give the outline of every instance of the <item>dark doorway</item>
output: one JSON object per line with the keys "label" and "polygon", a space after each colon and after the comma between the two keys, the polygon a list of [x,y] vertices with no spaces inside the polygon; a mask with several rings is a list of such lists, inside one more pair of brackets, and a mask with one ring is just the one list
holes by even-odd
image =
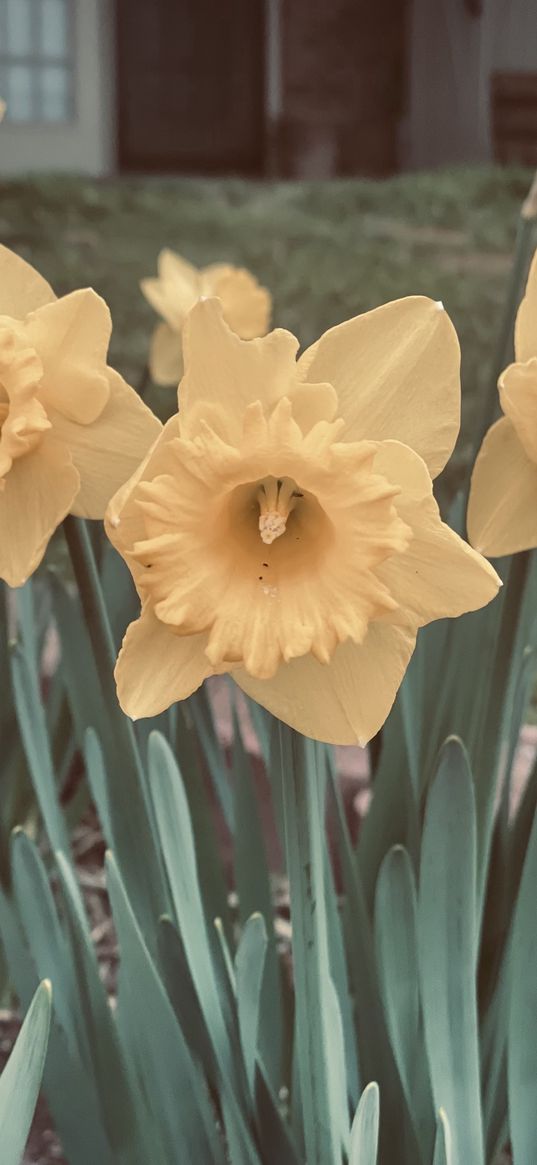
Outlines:
{"label": "dark doorway", "polygon": [[121,170],[253,174],[262,173],[264,158],[264,0],[116,0],[119,116],[119,166]]}

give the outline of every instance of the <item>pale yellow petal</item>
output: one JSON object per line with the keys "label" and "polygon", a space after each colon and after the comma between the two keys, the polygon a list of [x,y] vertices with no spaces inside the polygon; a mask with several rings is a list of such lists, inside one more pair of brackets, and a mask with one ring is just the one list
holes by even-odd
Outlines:
{"label": "pale yellow petal", "polygon": [[197,303],[186,320],[183,332],[183,349],[185,372],[181,385],[181,420],[188,430],[189,412],[202,402],[206,404],[224,404],[229,412],[230,431],[240,437],[244,412],[249,404],[257,400],[270,409],[282,396],[291,395],[296,379],[296,356],[298,341],[288,332],[278,329],[259,339],[244,341],[233,333],[223,319],[221,303],[216,298]]}
{"label": "pale yellow petal", "polygon": [[183,372],[182,345],[181,333],[171,328],[169,324],[163,322],[156,327],[152,337],[149,356],[149,366],[151,377],[154,383],[160,386],[177,388]]}
{"label": "pale yellow petal", "polygon": [[79,425],[52,410],[48,414],[52,421],[54,434],[68,446],[74,463],[80,474],[80,490],[72,512],[83,517],[102,519],[109,501],[117,491],[134,473],[161,431],[162,426],[133,389],[129,387],[118,373],[108,369],[110,392],[108,403],[101,414],[93,424]]}
{"label": "pale yellow petal", "polygon": [[110,391],[106,363],[112,325],[109,310],[103,299],[90,289],[76,291],[38,309],[27,320],[25,330],[28,342],[37,352],[43,363],[44,373],[38,396],[47,409],[53,408],[69,419],[82,424],[89,424],[99,416],[108,401]]}
{"label": "pale yellow petal", "polygon": [[79,487],[79,475],[71,461],[68,449],[45,434],[39,445],[32,451],[16,460],[4,481],[4,487],[0,489],[0,577],[13,587],[22,586],[40,563],[52,534],[72,507]]}
{"label": "pale yellow petal", "polygon": [[454,328],[442,305],[424,297],[409,297],[385,305],[331,329],[300,358],[298,367],[304,380],[332,383],[339,395],[339,413],[347,424],[345,439],[396,439],[408,445],[422,456],[434,477],[444,467],[454,447],[460,424],[459,346]]}
{"label": "pale yellow petal", "polygon": [[409,448],[397,442],[385,442],[380,445],[374,468],[395,485],[401,485],[401,493],[393,499],[398,515],[412,531],[413,536],[407,548],[387,559],[377,567],[377,573],[400,605],[400,620],[421,626],[435,619],[457,616],[482,607],[494,598],[501,583],[492,566],[441,520],[437,504],[433,496],[430,475],[423,460]]}
{"label": "pale yellow petal", "polygon": [[216,290],[219,281],[227,276],[236,269],[229,263],[218,262],[206,266],[200,269],[199,273],[201,294],[206,297],[211,297],[218,294]]}
{"label": "pale yellow petal", "polygon": [[298,383],[290,395],[294,419],[304,434],[308,433],[319,421],[332,421],[336,416],[338,404],[337,395],[334,388],[328,384],[313,385]]}
{"label": "pale yellow petal", "polygon": [[55,296],[47,281],[28,263],[6,247],[0,244],[0,315],[6,315],[16,319],[22,319],[30,312],[54,300]]}
{"label": "pale yellow petal", "polygon": [[272,305],[272,300],[268,290],[260,286],[255,278],[247,270],[232,268],[216,282],[213,293],[222,300],[224,318],[231,329],[242,338],[247,340],[265,335],[269,327]]}
{"label": "pale yellow petal", "polygon": [[321,664],[310,655],[282,664],[271,680],[255,680],[243,668],[233,671],[233,677],[245,692],[280,719],[305,735],[324,742],[336,744],[364,744],[374,736],[388,716],[415,645],[415,633],[413,628],[372,623],[362,645],[347,642],[338,646],[329,664]]}
{"label": "pale yellow petal", "polygon": [[143,513],[135,498],[136,486],[142,481],[151,481],[158,473],[165,473],[169,470],[167,446],[179,437],[179,425],[178,418],[175,414],[160,431],[155,442],[129,478],[122,485],[110,500],[105,516],[105,529],[111,542],[128,563],[135,582],[143,569],[131,556],[134,544],[145,537],[145,525]]}
{"label": "pale yellow petal", "polygon": [[193,287],[198,285],[200,278],[200,272],[195,266],[183,257],[169,248],[164,248],[159,254],[157,262],[159,277],[165,280],[182,280],[185,284],[189,284]]}
{"label": "pale yellow petal", "polygon": [[198,688],[204,679],[213,671],[204,653],[205,635],[178,636],[158,620],[151,610],[146,607],[138,620],[130,625],[126,633],[116,666],[115,673],[119,703],[126,714],[134,719],[158,715],[177,701],[185,698]]}
{"label": "pale yellow petal", "polygon": [[516,553],[537,546],[537,466],[528,457],[510,420],[506,416],[494,424],[486,435],[477,458],[472,477],[467,519],[468,534],[471,542],[483,553],[493,557]]}
{"label": "pale yellow petal", "polygon": [[531,265],[524,297],[518,311],[515,327],[515,355],[517,361],[524,362],[537,356],[537,250]]}
{"label": "pale yellow petal", "polygon": [[170,250],[166,249],[160,253],[158,260],[158,277],[142,279],[140,285],[144,296],[153,307],[174,330],[180,329],[186,315],[201,294],[201,285],[200,274],[197,269]]}
{"label": "pale yellow petal", "polygon": [[509,366],[502,374],[499,381],[500,400],[503,411],[512,423],[529,458],[537,464],[537,358],[533,358],[525,363],[516,363]]}

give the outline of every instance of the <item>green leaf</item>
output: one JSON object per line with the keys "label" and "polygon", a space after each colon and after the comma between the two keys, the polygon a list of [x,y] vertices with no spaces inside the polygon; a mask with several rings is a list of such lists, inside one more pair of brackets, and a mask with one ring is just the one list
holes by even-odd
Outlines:
{"label": "green leaf", "polygon": [[321,796],[321,775],[318,769],[315,744],[282,725],[280,729],[281,750],[280,773],[285,825],[286,859],[290,888],[296,1017],[297,1049],[308,1165],[340,1165],[342,1145],[348,1137],[348,1120],[346,1129],[341,1128],[341,1096],[338,1092],[345,1077],[342,1040],[333,1038],[333,1007],[335,996],[330,977],[325,897],[324,834],[324,800]]}
{"label": "green leaf", "polygon": [[431,1152],[435,1134],[433,1108],[427,1069],[422,1027],[418,975],[417,897],[414,874],[409,855],[402,847],[396,846],[387,854],[381,867],[377,883],[375,903],[375,941],[380,985],[389,1034],[407,1100],[419,1138],[427,1153]]}
{"label": "green leaf", "polygon": [[248,1085],[253,1098],[255,1094],[255,1075],[256,1067],[260,1001],[267,946],[267,934],[263,917],[259,914],[255,914],[248,920],[241,936],[235,960],[237,999],[240,1037]]}
{"label": "green leaf", "polygon": [[62,855],[57,854],[57,867],[64,905],[66,926],[70,942],[78,994],[78,1006],[88,1042],[96,1093],[100,1103],[102,1122],[113,1153],[119,1157],[125,1153],[131,1165],[144,1165],[152,1146],[146,1142],[144,1123],[131,1090],[132,1083],[120,1045],[117,1030],[100,976],[98,964],[86,917],[78,896],[78,890],[73,873]]}
{"label": "green leaf", "polygon": [[350,1141],[349,1165],[376,1165],[377,1161],[379,1126],[379,1089],[377,1083],[373,1082],[367,1086],[362,1094],[352,1125]]}
{"label": "green leaf", "polygon": [[162,1132],[167,1154],[166,1165],[174,1165],[177,1160],[206,1162],[210,1165],[224,1165],[225,1155],[217,1131],[207,1088],[199,1068],[193,1060],[162,982],[141,933],[113,856],[108,853],[107,863],[109,894],[121,953],[121,969],[119,998],[120,1024],[124,1041],[133,1065],[140,1077],[149,1108]]}
{"label": "green leaf", "polygon": [[174,910],[192,977],[220,1067],[225,1078],[237,1079],[237,1065],[232,1052],[223,1016],[213,964],[212,953],[199,886],[192,828],[187,799],[178,767],[169,745],[159,733],[152,733],[149,743],[149,762],[150,786],[154,809]]}
{"label": "green leaf", "polygon": [[245,750],[238,718],[234,709],[234,736],[232,756],[234,823],[233,851],[240,920],[245,924],[251,915],[260,912],[264,918],[268,940],[263,981],[260,1015],[259,1049],[273,1086],[278,1089],[281,1085],[284,1033],[282,978],[274,927],[274,914],[266,849],[259,811],[259,784],[255,787],[253,765]]}
{"label": "green leaf", "polygon": [[344,936],[349,968],[349,976],[354,998],[360,1001],[354,1010],[361,1078],[377,1079],[383,1098],[383,1119],[380,1131],[380,1157],[383,1165],[398,1160],[398,1165],[416,1165],[425,1160],[417,1140],[388,1033],[379,987],[371,924],[366,904],[360,869],[352,848],[341,797],[334,779],[330,784],[336,812],[337,836],[345,894],[343,905]]}
{"label": "green leaf", "polygon": [[535,909],[537,890],[537,816],[536,812],[527,853],[515,912],[511,950],[511,977],[508,1040],[508,1079],[510,1130],[514,1165],[533,1165],[537,1158],[537,1041],[536,1036],[537,1014],[537,933]]}
{"label": "green leaf", "polygon": [[428,795],[422,842],[418,921],[420,979],[426,1044],[435,1106],[445,1110],[453,1130],[453,1152],[456,1165],[483,1165],[484,1159],[476,990],[477,936],[476,907],[476,832],[474,792],[467,758],[460,741],[451,738],[441,752],[437,773]]}
{"label": "green leaf", "polygon": [[42,1077],[49,1034],[51,1010],[51,985],[45,980],[38,989],[35,995],[7,1064],[0,1078],[0,1136],[2,1165],[20,1165],[34,1112]]}
{"label": "green leaf", "polygon": [[438,1116],[433,1163],[433,1165],[455,1165],[455,1161],[452,1150],[452,1141],[450,1125],[446,1114],[444,1110],[440,1109]]}
{"label": "green leaf", "polygon": [[18,644],[12,649],[11,658],[12,679],[18,720],[25,753],[37,797],[51,846],[68,854],[70,850],[65,821],[58,799],[45,715],[41,699],[38,676],[25,652]]}

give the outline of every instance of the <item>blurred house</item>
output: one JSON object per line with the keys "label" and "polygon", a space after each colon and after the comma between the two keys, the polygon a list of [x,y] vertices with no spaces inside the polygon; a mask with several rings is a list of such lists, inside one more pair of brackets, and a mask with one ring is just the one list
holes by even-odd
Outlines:
{"label": "blurred house", "polygon": [[345,174],[382,175],[399,169],[501,160],[537,165],[537,0],[325,0],[116,0],[0,0],[0,94],[7,102],[7,116],[0,132],[0,174],[62,170],[100,175],[117,172],[274,174],[315,177]]}

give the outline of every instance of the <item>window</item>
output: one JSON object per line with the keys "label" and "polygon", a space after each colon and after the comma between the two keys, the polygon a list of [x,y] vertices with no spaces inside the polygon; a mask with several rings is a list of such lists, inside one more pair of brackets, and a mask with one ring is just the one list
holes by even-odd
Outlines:
{"label": "window", "polygon": [[72,0],[0,0],[0,94],[7,104],[6,119],[14,123],[36,122],[55,123],[71,120],[74,112],[72,53]]}

